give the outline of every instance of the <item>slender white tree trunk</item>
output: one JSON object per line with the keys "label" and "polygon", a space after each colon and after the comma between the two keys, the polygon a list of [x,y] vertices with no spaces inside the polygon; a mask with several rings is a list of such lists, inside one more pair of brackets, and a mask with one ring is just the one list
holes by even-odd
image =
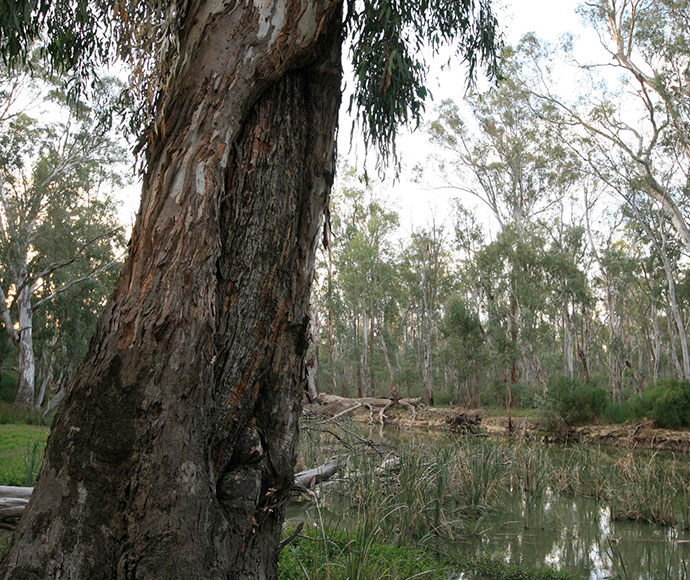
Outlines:
{"label": "slender white tree trunk", "polygon": [[682,379],[686,379],[690,377],[690,357],[688,349],[688,342],[687,335],[678,304],[675,289],[675,284],[673,276],[673,267],[665,252],[666,246],[665,235],[660,250],[660,252],[666,276],[669,295],[669,303],[677,330],[681,348],[682,362]]}
{"label": "slender white tree trunk", "polygon": [[573,337],[571,325],[571,319],[567,302],[564,302],[563,307],[563,326],[564,332],[563,347],[565,371],[568,377],[572,379],[574,376],[574,362],[573,341]]}
{"label": "slender white tree trunk", "polygon": [[18,354],[18,389],[14,403],[27,407],[32,407],[34,400],[35,376],[35,362],[32,333],[32,313],[31,302],[32,290],[31,285],[26,285],[19,293],[16,300],[19,326],[18,331],[19,339],[17,344]]}
{"label": "slender white tree trunk", "polygon": [[676,333],[676,326],[674,322],[672,322],[671,318],[668,314],[670,307],[667,303],[667,324],[669,336],[670,355],[676,373],[676,377],[680,378],[682,375],[682,369],[679,358],[678,358],[676,342],[677,338]]}
{"label": "slender white tree trunk", "polygon": [[658,381],[661,355],[661,348],[662,344],[661,333],[658,320],[658,313],[656,305],[653,301],[652,304],[652,322],[654,330],[654,350],[653,373],[653,381],[655,385]]}
{"label": "slender white tree trunk", "polygon": [[362,312],[362,329],[361,327],[363,341],[362,356],[362,371],[363,391],[365,397],[372,397],[372,392],[369,353],[369,326],[370,322],[367,310],[363,307]]}

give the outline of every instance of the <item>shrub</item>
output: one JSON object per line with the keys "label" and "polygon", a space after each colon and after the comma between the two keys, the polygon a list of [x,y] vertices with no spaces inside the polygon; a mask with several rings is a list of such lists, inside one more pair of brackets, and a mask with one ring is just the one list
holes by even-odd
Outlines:
{"label": "shrub", "polygon": [[[434,393],[434,407],[440,407],[446,408],[450,406],[450,391],[441,390]],[[461,393],[461,401],[463,400]]]}
{"label": "shrub", "polygon": [[625,400],[619,403],[614,403],[610,401],[607,405],[604,413],[604,417],[608,422],[615,423],[623,423],[627,421],[639,421],[643,416],[641,399],[636,395],[631,395]]}
{"label": "shrub", "polygon": [[531,409],[534,405],[535,397],[533,388],[523,383],[519,382],[511,386],[511,392],[513,400],[513,406],[522,409]]}
{"label": "shrub", "polygon": [[683,381],[672,379],[666,379],[659,382],[654,386],[647,389],[643,394],[641,401],[641,414],[653,420],[659,427],[674,428],[690,427],[690,381]]}
{"label": "shrub", "polygon": [[43,418],[40,412],[29,408],[25,408],[12,404],[7,403],[0,401],[0,424],[17,424],[40,425],[45,425],[47,422]]}
{"label": "shrub", "polygon": [[18,379],[16,373],[9,371],[2,371],[0,374],[0,400],[11,404],[14,400],[16,395]]}
{"label": "shrub", "polygon": [[609,399],[609,394],[605,389],[595,386],[587,385],[578,380],[563,376],[559,376],[549,380],[547,396],[541,398],[540,409],[545,410],[554,415],[556,419],[560,419],[569,425],[588,422],[603,416]]}

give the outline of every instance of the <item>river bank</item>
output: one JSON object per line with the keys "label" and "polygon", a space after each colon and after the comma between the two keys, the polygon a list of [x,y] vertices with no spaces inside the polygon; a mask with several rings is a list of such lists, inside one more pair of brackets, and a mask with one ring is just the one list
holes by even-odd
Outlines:
{"label": "river bank", "polygon": [[564,428],[557,431],[548,431],[534,418],[520,417],[494,416],[482,410],[465,411],[459,408],[442,408],[426,407],[418,400],[407,400],[401,405],[394,406],[389,399],[351,399],[330,395],[321,395],[319,401],[305,406],[304,413],[309,416],[320,417],[324,420],[346,416],[352,420],[367,424],[385,424],[402,428],[447,431],[463,430],[467,428],[466,416],[470,418],[474,432],[490,435],[498,435],[541,440],[545,442],[576,442],[586,444],[601,444],[632,449],[636,448],[690,453],[690,431],[657,428],[651,421],[623,424],[591,424]]}

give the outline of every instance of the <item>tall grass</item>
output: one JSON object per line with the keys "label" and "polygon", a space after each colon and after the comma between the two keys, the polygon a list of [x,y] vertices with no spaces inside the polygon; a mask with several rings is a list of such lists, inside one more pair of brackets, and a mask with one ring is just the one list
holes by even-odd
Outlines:
{"label": "tall grass", "polygon": [[[460,560],[457,552],[449,552],[449,547],[461,545],[463,537],[471,534],[478,516],[495,510],[502,496],[509,492],[512,480],[531,498],[543,493],[542,475],[537,483],[532,472],[543,465],[544,451],[537,447],[519,446],[471,437],[445,438],[425,443],[412,441],[391,453],[391,449],[380,442],[365,441],[347,423],[342,430],[337,426],[304,428],[299,460],[300,466],[309,467],[337,458],[347,461],[338,480],[322,484],[318,490],[316,502],[304,515],[308,531],[284,549],[281,558],[281,578],[302,578],[332,580],[361,579],[449,578],[451,570],[465,569],[474,573],[492,571],[487,578],[569,578],[568,574],[541,567],[536,571],[521,571],[502,562],[482,562],[466,559]],[[516,475],[515,467],[519,462],[523,471]],[[446,554],[443,560],[433,554]]]}
{"label": "tall grass", "polygon": [[507,490],[507,479],[509,462],[507,448],[484,439],[466,439],[467,445],[459,446],[453,472],[453,490],[456,500],[460,505],[462,510],[471,513],[481,513],[492,509]]}
{"label": "tall grass", "polygon": [[611,467],[613,463],[612,458],[598,446],[594,448],[590,447],[576,446],[565,449],[556,455],[553,461],[553,485],[555,490],[560,493],[568,493],[593,498],[598,502],[607,497],[608,491]]}
{"label": "tall grass", "polygon": [[610,490],[608,500],[611,510],[612,519],[626,518],[637,521],[641,520],[660,525],[674,525],[678,520],[674,504],[678,490],[683,484],[683,475],[678,470],[675,460],[663,462],[655,461],[656,454],[647,461],[641,461],[630,453],[615,462],[614,467],[610,472]]}

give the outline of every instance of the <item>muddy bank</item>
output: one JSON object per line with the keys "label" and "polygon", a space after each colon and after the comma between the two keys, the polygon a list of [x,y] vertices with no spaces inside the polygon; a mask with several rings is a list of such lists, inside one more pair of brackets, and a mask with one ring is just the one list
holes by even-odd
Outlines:
{"label": "muddy bank", "polygon": [[602,444],[628,448],[655,449],[690,453],[690,432],[656,428],[652,422],[616,425],[597,424],[574,427],[555,433],[545,432],[535,421],[522,418],[513,418],[511,432],[507,416],[487,416],[479,410],[466,413],[457,409],[425,407],[418,398],[403,400],[403,405],[393,406],[389,399],[348,399],[331,395],[321,395],[319,402],[306,405],[304,411],[306,415],[324,420],[345,417],[364,423],[379,424],[383,423],[405,428],[457,431],[470,431],[484,434],[532,438],[549,442],[580,442],[586,444]]}

